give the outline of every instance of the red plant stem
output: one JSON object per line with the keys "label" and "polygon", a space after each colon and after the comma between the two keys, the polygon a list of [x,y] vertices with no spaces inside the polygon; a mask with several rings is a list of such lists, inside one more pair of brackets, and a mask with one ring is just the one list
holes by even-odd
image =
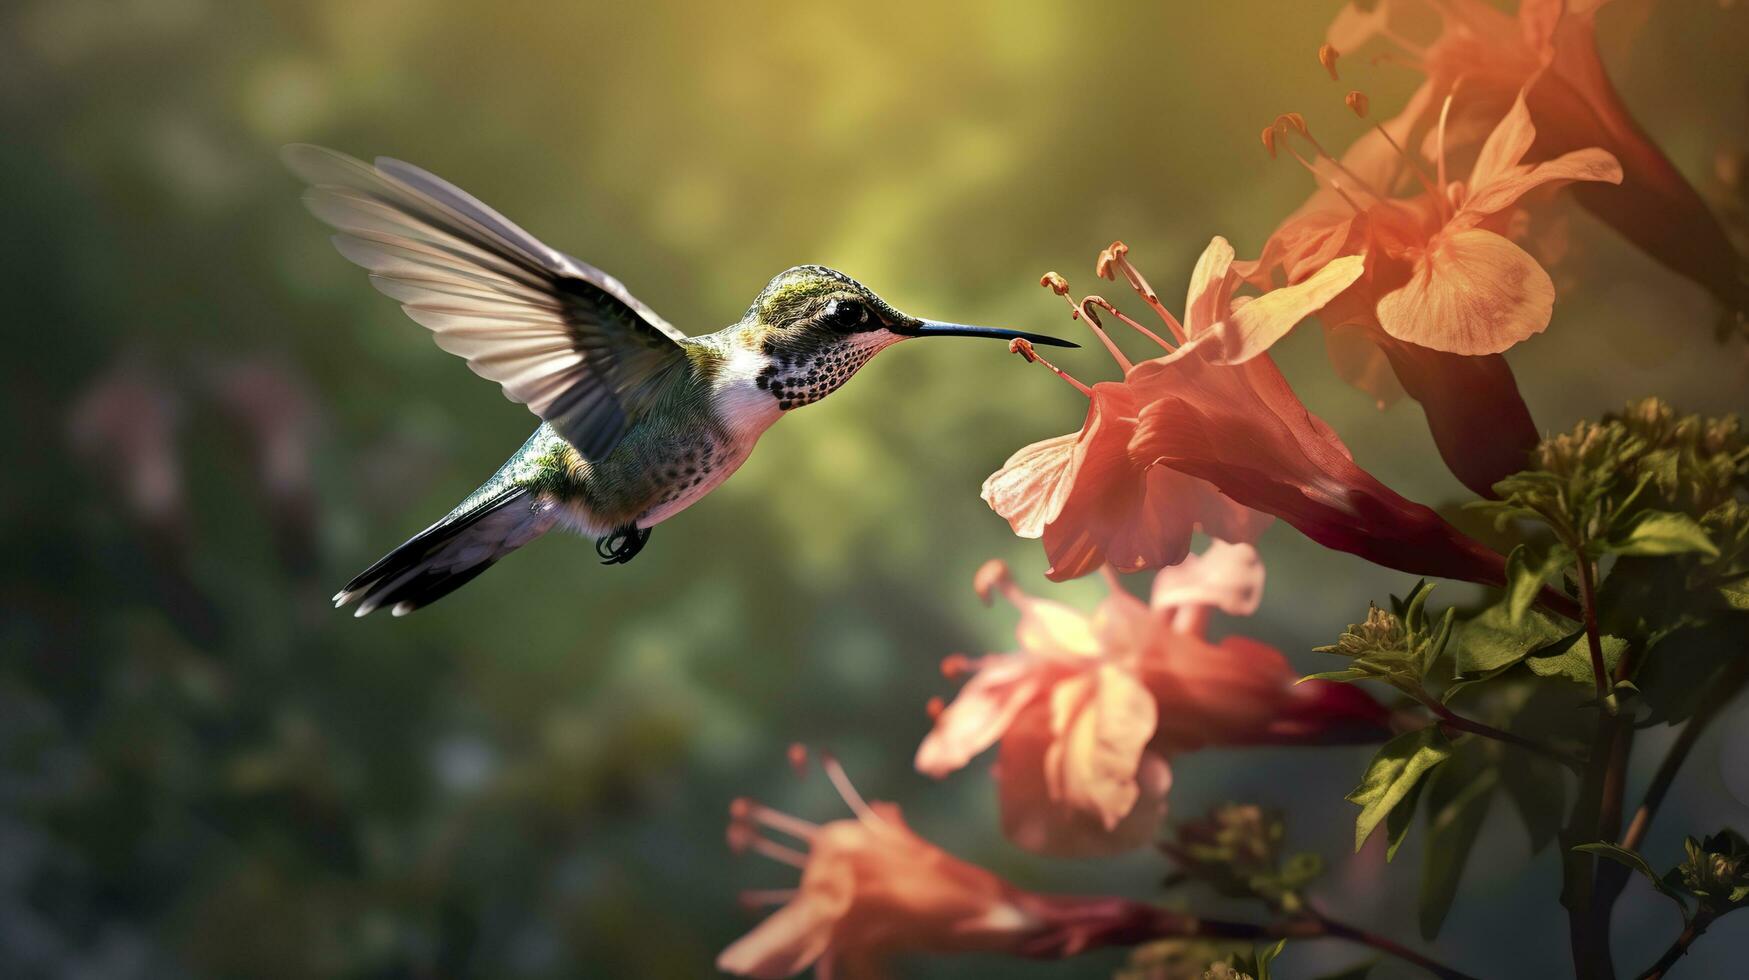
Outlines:
{"label": "red plant stem", "polygon": [[1703,907],[1673,943],[1655,963],[1639,976],[1638,980],[1660,980],[1669,970],[1688,950],[1691,945],[1707,930],[1715,916]]}
{"label": "red plant stem", "polygon": [[1609,695],[1611,687],[1610,678],[1601,644],[1601,635],[1597,617],[1594,578],[1595,572],[1593,564],[1583,553],[1582,549],[1575,549],[1581,552],[1577,563],[1579,572],[1580,598],[1595,684],[1597,699],[1601,702]]}
{"label": "red plant stem", "polygon": [[1586,761],[1539,742],[1458,714],[1425,692],[1414,693],[1415,698],[1436,715],[1441,726],[1499,741],[1522,748],[1569,767],[1577,771],[1583,768]]}
{"label": "red plant stem", "polygon": [[1647,834],[1651,822],[1685,760],[1705,729],[1738,693],[1749,676],[1749,658],[1739,657],[1730,665],[1705,696],[1667,752],[1647,789],[1643,799],[1621,841],[1623,848],[1637,850]]}

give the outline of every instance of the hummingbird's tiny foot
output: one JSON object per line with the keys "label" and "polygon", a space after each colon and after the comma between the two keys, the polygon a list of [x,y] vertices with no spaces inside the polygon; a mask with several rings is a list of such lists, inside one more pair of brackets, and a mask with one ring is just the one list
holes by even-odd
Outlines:
{"label": "hummingbird's tiny foot", "polygon": [[604,564],[623,564],[628,562],[640,552],[651,535],[650,529],[640,528],[633,524],[628,524],[616,529],[608,535],[598,539],[596,549]]}

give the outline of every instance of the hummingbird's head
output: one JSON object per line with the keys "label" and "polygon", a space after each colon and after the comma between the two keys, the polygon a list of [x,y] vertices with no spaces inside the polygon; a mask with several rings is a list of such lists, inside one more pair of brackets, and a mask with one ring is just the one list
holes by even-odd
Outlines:
{"label": "hummingbird's head", "polygon": [[756,298],[744,318],[766,361],[755,383],[770,393],[784,410],[811,403],[834,391],[877,352],[902,340],[935,336],[972,336],[1011,341],[1020,337],[1039,345],[1078,346],[1052,337],[997,328],[971,326],[917,318],[903,313],[851,277],[825,266],[809,265],[790,268],[774,277]]}

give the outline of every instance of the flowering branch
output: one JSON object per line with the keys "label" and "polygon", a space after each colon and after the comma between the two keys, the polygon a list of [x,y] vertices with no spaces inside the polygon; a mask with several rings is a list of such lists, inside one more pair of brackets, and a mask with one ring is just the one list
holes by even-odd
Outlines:
{"label": "flowering branch", "polygon": [[1687,925],[1679,936],[1651,967],[1638,976],[1638,980],[1660,980],[1676,962],[1687,953],[1689,948],[1707,929],[1716,917],[1709,909],[1703,907]]}
{"label": "flowering branch", "polygon": [[1583,758],[1560,750],[1540,742],[1458,714],[1440,701],[1422,690],[1411,691],[1417,700],[1435,714],[1443,727],[1465,732],[1519,747],[1566,766],[1577,772],[1583,769],[1585,762]]}
{"label": "flowering branch", "polygon": [[1647,834],[1651,822],[1685,760],[1705,729],[1740,690],[1745,679],[1749,679],[1749,660],[1737,659],[1727,670],[1726,675],[1712,689],[1695,711],[1662,760],[1621,842],[1622,848],[1637,850]]}

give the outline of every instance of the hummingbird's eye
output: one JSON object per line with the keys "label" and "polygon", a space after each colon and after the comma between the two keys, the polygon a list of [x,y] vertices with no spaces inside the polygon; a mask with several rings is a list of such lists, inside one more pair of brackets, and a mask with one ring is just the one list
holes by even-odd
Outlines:
{"label": "hummingbird's eye", "polygon": [[869,314],[867,307],[859,301],[847,299],[838,299],[828,303],[820,315],[821,322],[836,329],[846,331],[854,330],[867,322]]}

